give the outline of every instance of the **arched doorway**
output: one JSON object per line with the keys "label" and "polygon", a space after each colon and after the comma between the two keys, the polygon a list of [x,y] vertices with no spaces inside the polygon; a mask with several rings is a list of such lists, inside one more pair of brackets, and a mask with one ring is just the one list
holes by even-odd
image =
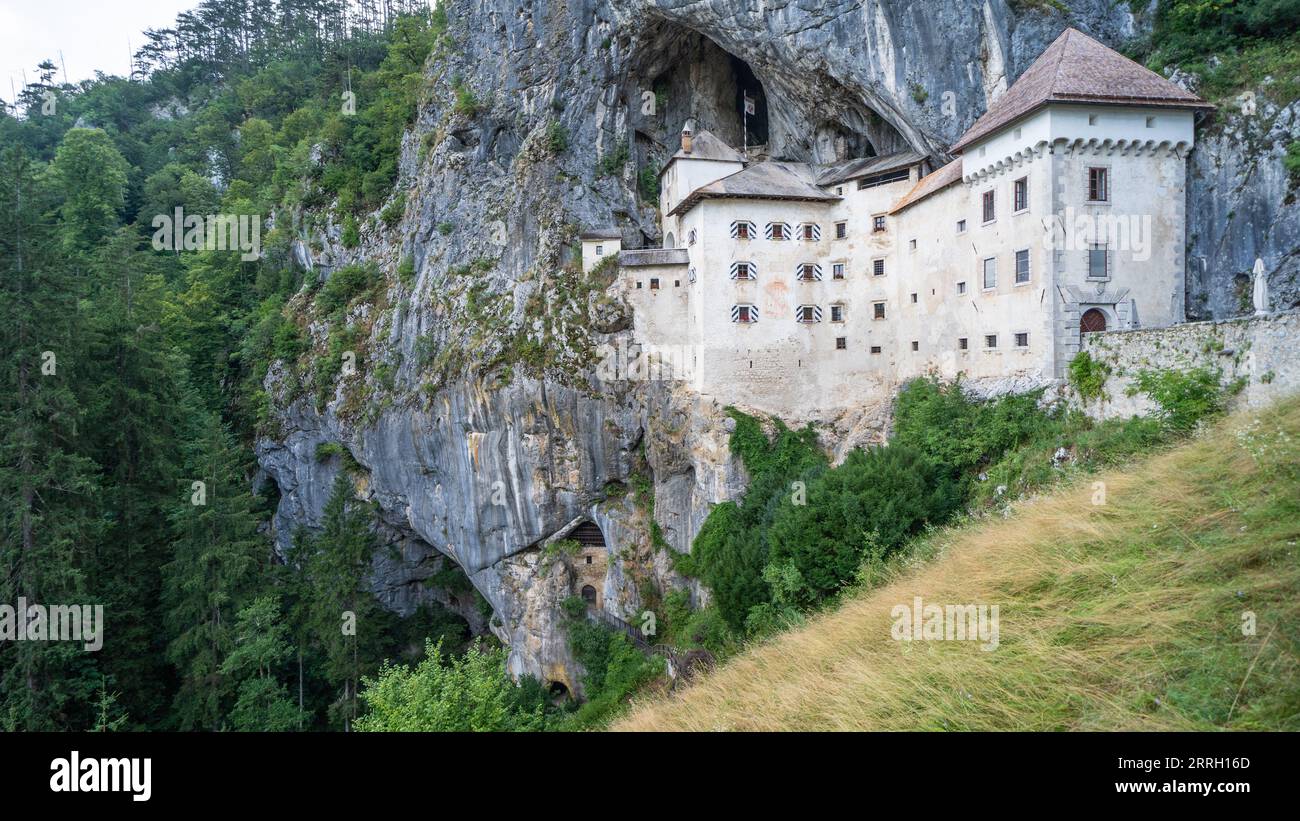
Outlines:
{"label": "arched doorway", "polygon": [[663,248],[666,249],[673,249],[675,246],[675,240],[673,232],[667,232],[664,239]]}
{"label": "arched doorway", "polygon": [[1105,331],[1107,326],[1107,322],[1105,314],[1099,309],[1095,308],[1091,308],[1084,312],[1081,318],[1080,327],[1081,333],[1087,333]]}
{"label": "arched doorway", "polygon": [[595,587],[591,585],[584,585],[581,590],[581,596],[583,600],[588,608],[594,608],[597,603],[597,592]]}

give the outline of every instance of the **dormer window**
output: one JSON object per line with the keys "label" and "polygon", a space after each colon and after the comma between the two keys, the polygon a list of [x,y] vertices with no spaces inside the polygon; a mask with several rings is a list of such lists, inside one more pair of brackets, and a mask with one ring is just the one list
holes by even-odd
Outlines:
{"label": "dormer window", "polygon": [[752,222],[744,220],[738,220],[731,223],[731,237],[734,239],[748,240],[755,238],[756,230]]}
{"label": "dormer window", "polygon": [[790,236],[790,229],[788,224],[780,222],[767,223],[766,230],[766,238],[770,240],[779,241],[789,240]]}

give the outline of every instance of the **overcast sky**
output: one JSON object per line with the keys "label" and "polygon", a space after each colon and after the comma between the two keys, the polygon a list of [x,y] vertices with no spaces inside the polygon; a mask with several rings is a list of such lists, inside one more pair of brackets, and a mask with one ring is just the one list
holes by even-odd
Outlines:
{"label": "overcast sky", "polygon": [[[200,0],[0,0],[0,97],[13,102],[12,89],[22,89],[24,70],[29,82],[37,80],[35,65],[48,57],[59,67],[61,49],[69,82],[93,78],[96,70],[125,77],[128,70],[128,42],[132,51],[144,44],[143,29],[171,26],[178,12],[195,7]],[[61,67],[56,78],[62,82],[63,74]]]}

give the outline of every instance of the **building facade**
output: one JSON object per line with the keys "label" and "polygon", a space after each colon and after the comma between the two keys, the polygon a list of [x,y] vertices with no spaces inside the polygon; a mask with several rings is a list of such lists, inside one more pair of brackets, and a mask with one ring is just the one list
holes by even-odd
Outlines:
{"label": "building facade", "polygon": [[684,128],[681,148],[660,172],[664,249],[621,252],[621,284],[634,311],[634,339],[675,363],[677,375],[720,401],[791,418],[821,418],[890,394],[898,383],[927,373],[975,380],[1014,378],[1040,384],[1061,377],[1087,331],[1165,326],[1183,321],[1185,167],[1202,101],[1071,28],[1057,40],[951,149],[958,158],[936,169],[930,158],[908,152],[826,166],[770,160],[753,163],[706,131]]}

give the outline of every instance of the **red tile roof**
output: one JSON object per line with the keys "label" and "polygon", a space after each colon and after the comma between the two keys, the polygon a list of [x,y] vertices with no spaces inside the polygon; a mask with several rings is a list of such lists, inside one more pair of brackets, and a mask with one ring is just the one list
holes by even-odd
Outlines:
{"label": "red tile roof", "polygon": [[1073,28],[1067,28],[1039,57],[1010,88],[996,100],[951,149],[952,153],[959,153],[973,142],[989,136],[1050,102],[1153,106],[1192,109],[1209,109],[1214,107],[1200,98]]}

